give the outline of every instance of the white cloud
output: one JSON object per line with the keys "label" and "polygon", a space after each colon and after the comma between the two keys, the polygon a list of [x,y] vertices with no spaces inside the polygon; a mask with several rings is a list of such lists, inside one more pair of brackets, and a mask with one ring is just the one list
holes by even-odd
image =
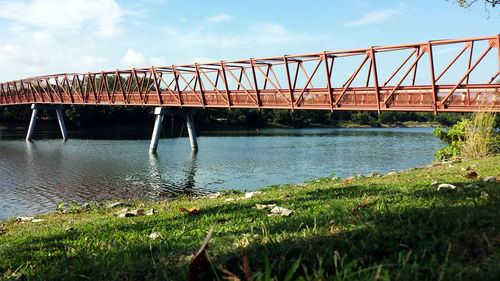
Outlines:
{"label": "white cloud", "polygon": [[130,67],[142,67],[146,66],[146,60],[143,54],[132,49],[128,49],[128,50],[121,62],[123,67],[129,68]]}
{"label": "white cloud", "polygon": [[150,60],[151,65],[156,66],[165,66],[166,64],[166,60],[164,56],[160,56],[158,57],[151,57]]}
{"label": "white cloud", "polygon": [[218,60],[208,57],[194,57],[191,62],[194,63],[208,63],[215,62]]}
{"label": "white cloud", "polygon": [[[160,36],[166,40],[160,43],[164,46],[163,52],[170,64],[181,64],[193,62],[209,62],[227,60],[242,59],[252,57],[266,57],[268,56],[298,53],[321,50],[323,47],[330,48],[335,45],[324,35],[306,32],[299,32],[291,30],[280,24],[276,23],[256,23],[240,30],[236,33],[231,33],[208,26],[196,29],[165,27]],[[175,44],[169,44],[169,42],[175,42]],[[310,46],[316,46],[313,50]]]}
{"label": "white cloud", "polygon": [[207,21],[213,23],[217,23],[230,20],[232,19],[232,16],[231,16],[227,14],[219,14],[214,16],[208,17],[206,19]]}
{"label": "white cloud", "polygon": [[26,2],[0,1],[0,17],[9,20],[18,25],[25,25],[40,28],[46,30],[60,30],[71,31],[78,33],[84,30],[103,37],[110,37],[120,33],[119,23],[123,13],[117,3],[113,0],[74,0],[70,1],[64,0],[34,0]]}
{"label": "white cloud", "polygon": [[237,37],[222,37],[220,41],[220,45],[225,48],[230,48],[234,47],[238,44],[239,40],[239,38]]}
{"label": "white cloud", "polygon": [[97,57],[88,55],[86,55],[76,59],[74,65],[75,69],[73,70],[76,72],[94,72],[99,71],[104,69],[107,62],[108,62],[107,59],[101,57]]}
{"label": "white cloud", "polygon": [[256,25],[251,28],[251,36],[248,38],[251,40],[258,43],[280,43],[289,42],[295,40],[304,39],[305,34],[297,33],[292,32],[288,30],[283,26],[279,24],[273,23],[268,23],[266,24],[260,24]]}
{"label": "white cloud", "polygon": [[19,46],[17,46],[6,44],[8,45],[0,46],[0,64],[16,63],[27,64],[39,64],[40,60],[37,54],[28,51]]}
{"label": "white cloud", "polygon": [[32,37],[34,41],[40,44],[50,44],[54,42],[55,41],[55,37],[49,32],[39,31],[37,31],[32,33]]}
{"label": "white cloud", "polygon": [[405,13],[406,11],[407,10],[402,7],[395,9],[390,9],[378,10],[370,12],[366,14],[362,17],[356,20],[345,23],[346,26],[359,26],[372,24],[382,22],[387,20],[392,17],[396,15]]}

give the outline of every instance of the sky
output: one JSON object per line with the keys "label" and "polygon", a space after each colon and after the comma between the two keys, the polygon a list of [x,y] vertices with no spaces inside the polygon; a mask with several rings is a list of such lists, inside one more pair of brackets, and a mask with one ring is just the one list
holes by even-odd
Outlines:
{"label": "sky", "polygon": [[371,46],[423,42],[436,39],[461,38],[496,35],[500,33],[500,7],[485,9],[484,3],[477,3],[469,9],[462,8],[450,1],[440,0],[398,1],[352,0],[292,1],[270,0],[236,1],[210,0],[173,1],[151,0],[0,0],[0,81],[9,81],[39,75],[80,72],[81,73],[129,68],[253,58],[305,53],[363,48]]}

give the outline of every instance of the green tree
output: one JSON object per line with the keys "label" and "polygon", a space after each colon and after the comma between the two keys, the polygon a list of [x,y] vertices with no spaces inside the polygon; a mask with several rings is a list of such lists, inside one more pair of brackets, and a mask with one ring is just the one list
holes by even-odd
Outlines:
{"label": "green tree", "polygon": [[[456,0],[452,1],[458,3],[461,7],[468,8],[477,2],[479,1],[477,0]],[[491,7],[495,7],[496,5],[500,4],[500,0],[484,0],[484,4],[487,6],[491,5]]]}

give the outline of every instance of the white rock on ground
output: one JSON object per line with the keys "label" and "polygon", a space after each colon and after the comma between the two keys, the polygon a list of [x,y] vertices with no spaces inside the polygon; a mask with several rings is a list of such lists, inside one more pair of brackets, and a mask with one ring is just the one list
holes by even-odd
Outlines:
{"label": "white rock on ground", "polygon": [[456,189],[456,186],[455,185],[443,183],[444,184],[440,184],[437,189],[438,191],[442,189],[454,189],[452,190]]}
{"label": "white rock on ground", "polygon": [[126,206],[125,207],[129,205],[123,202],[114,202],[116,203],[112,203],[107,206],[107,208],[111,208],[120,207]]}

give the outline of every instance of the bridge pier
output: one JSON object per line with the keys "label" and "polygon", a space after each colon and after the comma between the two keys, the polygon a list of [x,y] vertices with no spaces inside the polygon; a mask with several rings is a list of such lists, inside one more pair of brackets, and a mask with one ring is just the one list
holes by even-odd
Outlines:
{"label": "bridge pier", "polygon": [[31,141],[33,136],[35,126],[38,115],[38,112],[40,108],[40,105],[38,104],[32,104],[31,109],[32,109],[32,113],[28,129],[26,139],[26,141]]}
{"label": "bridge pier", "polygon": [[[31,141],[33,138],[34,131],[39,111],[42,107],[42,105],[38,104],[32,104],[31,109],[32,109],[32,113],[29,126],[27,132],[26,141]],[[56,111],[58,121],[62,136],[64,140],[67,140],[68,138],[67,130],[65,125],[64,118],[62,112],[62,105],[58,105],[53,107]]]}
{"label": "bridge pier", "polygon": [[192,114],[188,113],[187,115],[186,113],[186,124],[188,132],[190,143],[192,151],[198,151],[198,147],[196,135],[195,128],[193,120]]}
{"label": "bridge pier", "polygon": [[66,140],[68,139],[67,129],[66,128],[63,115],[62,112],[62,107],[63,106],[59,105],[55,107],[56,112],[58,121],[63,139]]}
{"label": "bridge pier", "polygon": [[198,147],[196,135],[195,127],[193,119],[193,110],[176,109],[161,107],[155,107],[155,123],[149,149],[149,152],[155,154],[157,150],[162,128],[162,123],[165,114],[174,115],[178,115],[183,116],[186,120],[186,124],[191,147],[192,151],[198,151]]}
{"label": "bridge pier", "polygon": [[161,107],[156,107],[155,110],[155,116],[156,114],[154,129],[153,128],[153,133],[149,149],[150,154],[151,153],[156,154],[157,149],[159,141],[161,131],[162,127],[162,123],[165,113],[165,108]]}

